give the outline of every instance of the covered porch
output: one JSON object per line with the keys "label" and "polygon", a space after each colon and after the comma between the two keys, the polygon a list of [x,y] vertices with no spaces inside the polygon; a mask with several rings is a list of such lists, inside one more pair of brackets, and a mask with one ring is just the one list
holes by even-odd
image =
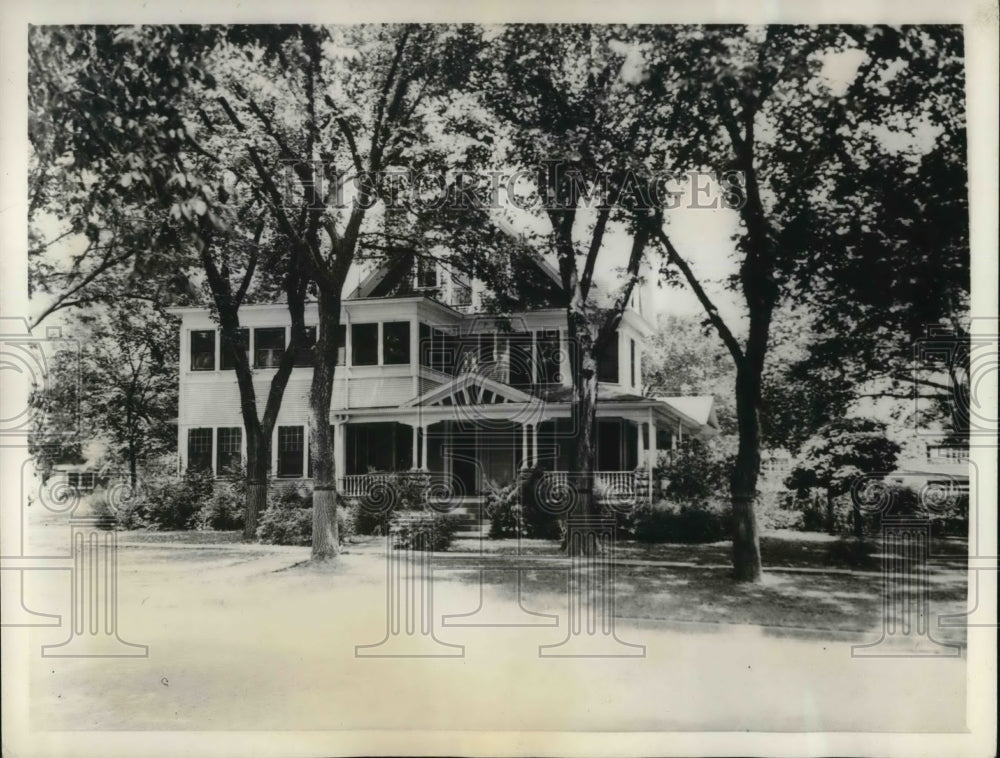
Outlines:
{"label": "covered porch", "polygon": [[[538,466],[554,484],[567,483],[576,437],[568,402],[543,402],[516,389],[479,376],[473,382],[456,380],[404,407],[390,411],[395,420],[386,420],[386,410],[368,409],[335,419],[335,446],[341,490],[347,497],[362,497],[375,485],[403,472],[420,471],[453,499],[476,501],[492,489],[514,483],[521,472]],[[653,473],[660,451],[674,449],[681,440],[700,431],[697,422],[678,413],[662,400],[638,398],[599,400],[597,411],[595,483],[599,495],[652,499],[654,491]]]}

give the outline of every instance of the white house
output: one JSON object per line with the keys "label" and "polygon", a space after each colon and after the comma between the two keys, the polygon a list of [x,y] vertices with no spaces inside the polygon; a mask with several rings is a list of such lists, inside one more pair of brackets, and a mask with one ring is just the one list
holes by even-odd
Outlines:
{"label": "white house", "polygon": [[[331,416],[337,469],[343,493],[361,496],[385,472],[424,470],[459,496],[479,497],[489,485],[511,482],[519,469],[539,464],[557,477],[568,468],[573,435],[570,409],[572,352],[567,340],[565,310],[540,306],[503,318],[482,312],[480,290],[438,266],[422,266],[399,277],[385,266],[370,274],[343,302]],[[626,309],[614,345],[600,365],[597,454],[598,481],[602,486],[631,491],[655,463],[657,452],[690,435],[706,437],[716,433],[711,399],[655,398],[641,395],[643,347],[653,328],[637,307]],[[220,333],[207,308],[178,308],[171,311],[181,317],[178,440],[182,467],[208,467],[218,475],[239,462],[245,450],[237,385],[231,359],[221,347]],[[307,416],[311,354],[306,354],[290,375],[272,442],[272,474],[281,479],[310,479]],[[289,339],[289,319],[285,304],[243,305],[239,315],[253,370],[257,398],[262,408],[277,361]],[[542,279],[553,287],[558,275],[542,261],[536,261]],[[306,306],[306,324],[317,324],[315,304]]]}

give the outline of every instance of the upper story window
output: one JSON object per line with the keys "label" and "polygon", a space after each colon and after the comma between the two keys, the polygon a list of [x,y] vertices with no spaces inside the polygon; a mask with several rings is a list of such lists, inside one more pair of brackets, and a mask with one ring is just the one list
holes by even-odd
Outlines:
{"label": "upper story window", "polygon": [[277,368],[285,348],[285,327],[275,327],[273,328],[258,328],[254,330],[254,368]]}
{"label": "upper story window", "polygon": [[436,262],[432,259],[421,257],[417,259],[415,282],[416,289],[432,289],[438,287],[438,272]]}
{"label": "upper story window", "polygon": [[537,383],[542,384],[559,384],[561,380],[561,361],[560,334],[558,330],[543,330],[536,334],[537,364],[538,368]]}
{"label": "upper story window", "polygon": [[615,384],[619,382],[619,337],[616,332],[608,341],[602,353],[598,362],[598,381]]}
{"label": "upper story window", "polygon": [[630,339],[630,383],[633,388],[636,386],[637,378],[637,354],[636,343],[634,339]]}
{"label": "upper story window", "polygon": [[216,334],[215,330],[195,330],[190,332],[191,371],[211,371],[215,369],[215,342]]}
{"label": "upper story window", "polygon": [[407,320],[402,322],[383,322],[383,365],[389,365],[410,364],[410,324]]}
{"label": "upper story window", "polygon": [[508,353],[509,373],[509,385],[516,387],[526,387],[532,385],[531,340],[531,333],[514,333],[509,335],[508,340],[509,349]]}
{"label": "upper story window", "polygon": [[315,326],[305,327],[305,344],[297,346],[294,363],[295,367],[304,367],[313,366],[315,362],[315,356],[314,349],[316,342],[316,337],[317,331]]}
{"label": "upper story window", "polygon": [[352,324],[351,330],[352,352],[351,361],[353,366],[373,366],[378,365],[378,323],[362,323],[360,324]]}
{"label": "upper story window", "polygon": [[[227,344],[225,339],[221,339],[220,364],[221,370],[231,370],[235,369],[235,354],[232,347]],[[243,328],[239,330],[239,337],[238,346],[248,353],[250,349],[250,334],[249,329]]]}
{"label": "upper story window", "polygon": [[336,365],[341,366],[346,364],[346,325],[340,324],[337,331],[337,350]]}

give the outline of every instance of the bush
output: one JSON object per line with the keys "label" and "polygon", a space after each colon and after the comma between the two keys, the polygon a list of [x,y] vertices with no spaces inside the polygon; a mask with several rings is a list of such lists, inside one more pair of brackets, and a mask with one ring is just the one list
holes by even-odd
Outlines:
{"label": "bush", "polygon": [[779,529],[802,530],[804,526],[804,518],[805,510],[802,504],[798,501],[794,492],[787,491],[765,492],[759,495],[755,505],[755,511],[761,531]]}
{"label": "bush", "polygon": [[519,482],[522,524],[524,536],[530,538],[561,540],[563,532],[559,517],[551,512],[542,501],[544,470],[537,466],[522,473]]}
{"label": "bush", "polygon": [[257,537],[259,541],[269,544],[288,545],[311,545],[312,529],[312,509],[280,501],[276,501],[269,506],[261,516],[257,529]]}
{"label": "bush", "polygon": [[524,527],[520,495],[517,483],[502,487],[491,485],[488,490],[485,503],[485,513],[490,522],[489,539],[497,539],[515,537],[522,533]]}
{"label": "bush", "polygon": [[199,513],[204,505],[212,498],[214,490],[214,478],[211,472],[189,470],[179,479],[175,476],[150,476],[145,480],[142,496],[145,502],[138,506],[143,512],[145,522],[151,529],[174,530],[192,529],[197,525]]}
{"label": "bush", "polygon": [[696,544],[720,541],[728,538],[730,532],[728,518],[723,507],[711,504],[686,504],[682,505],[668,501],[662,501],[652,505],[641,505],[636,508],[634,514],[634,536],[637,541],[649,543],[666,542],[686,544]]}
{"label": "bush", "polygon": [[394,519],[391,525],[391,530],[394,537],[393,546],[398,549],[409,549],[440,552],[448,549],[458,528],[459,522],[454,516],[436,513],[431,511],[412,513]]}
{"label": "bush", "polygon": [[198,515],[198,528],[204,530],[220,530],[225,531],[242,530],[245,522],[246,494],[246,487],[244,478],[235,478],[227,482],[216,483],[214,491],[211,497],[201,508]]}

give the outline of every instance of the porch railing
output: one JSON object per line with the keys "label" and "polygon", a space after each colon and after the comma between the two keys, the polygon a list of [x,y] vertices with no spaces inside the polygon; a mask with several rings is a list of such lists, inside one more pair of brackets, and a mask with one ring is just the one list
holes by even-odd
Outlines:
{"label": "porch railing", "polygon": [[367,473],[369,474],[351,475],[341,477],[340,484],[341,493],[345,496],[350,497],[361,497],[365,495],[377,484],[384,484],[389,482],[394,476],[388,473]]}
{"label": "porch railing", "polygon": [[[637,477],[646,477],[646,471],[637,472],[629,470],[622,471],[616,470],[594,471],[596,487],[606,497],[634,496],[641,489],[637,484]],[[544,475],[546,480],[553,486],[557,487],[564,486],[567,482],[570,473],[565,471],[547,471]]]}

